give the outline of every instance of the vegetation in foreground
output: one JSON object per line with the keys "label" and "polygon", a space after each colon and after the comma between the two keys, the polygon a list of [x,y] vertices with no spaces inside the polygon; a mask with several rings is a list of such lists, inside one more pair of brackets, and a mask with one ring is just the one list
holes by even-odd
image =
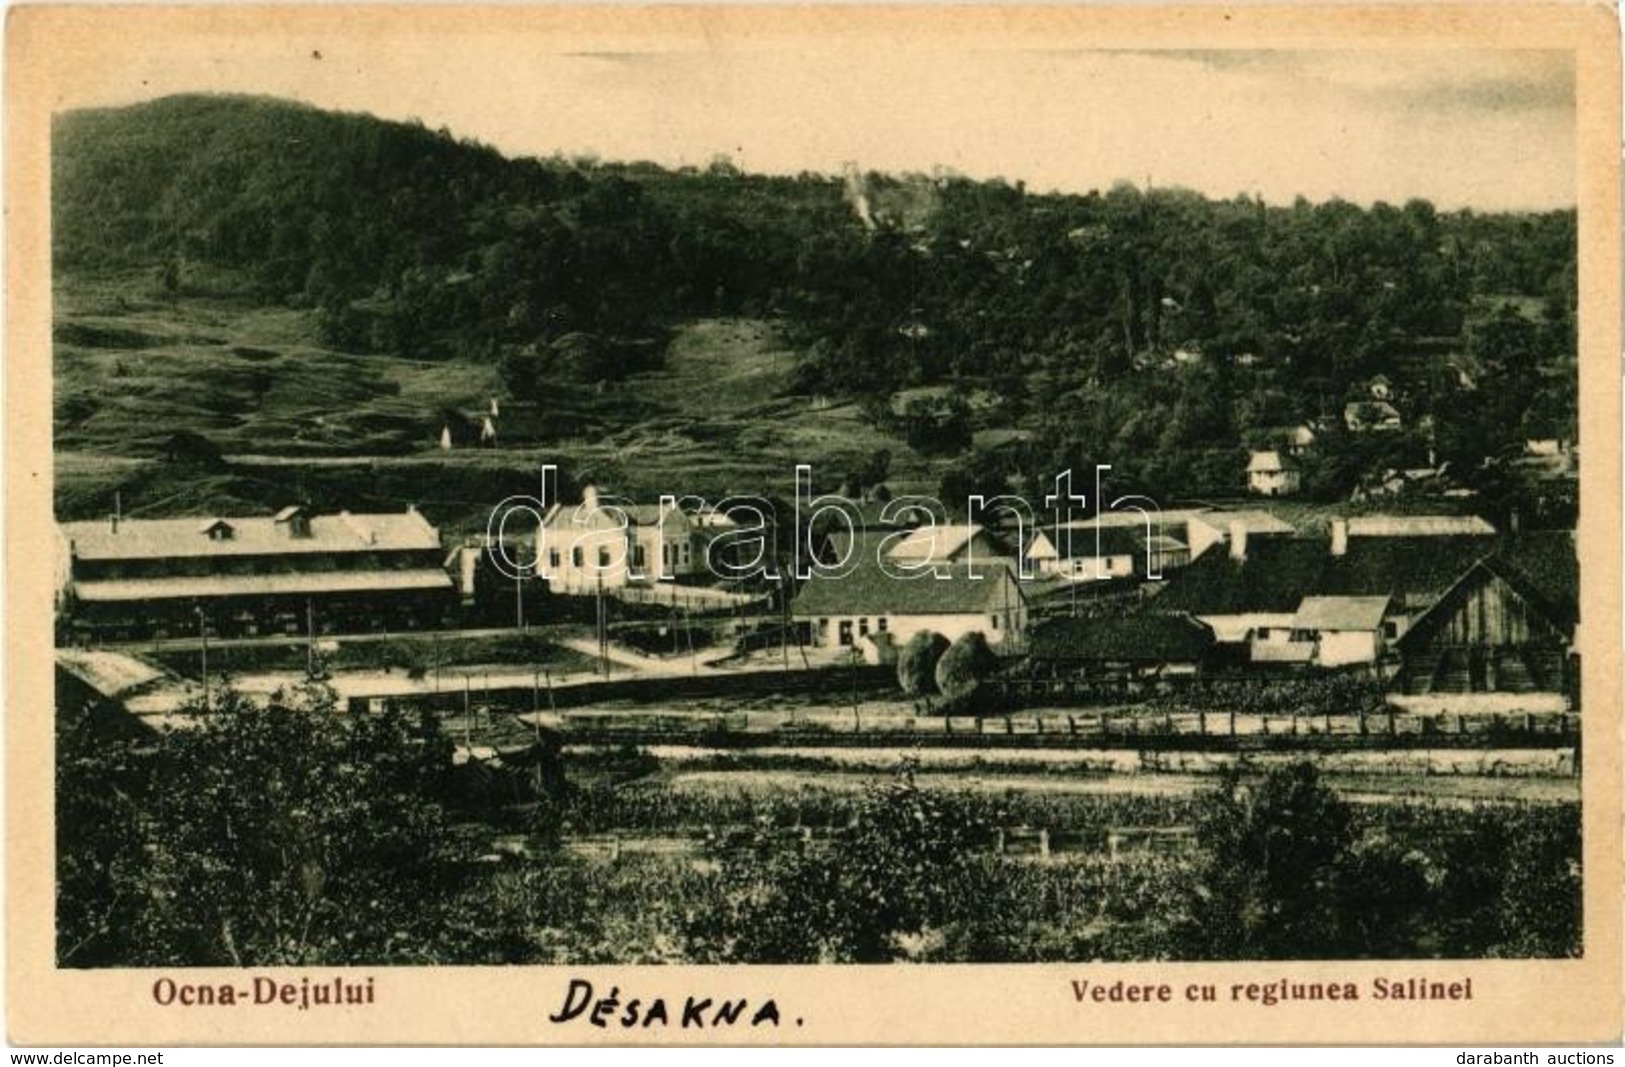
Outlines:
{"label": "vegetation in foreground", "polygon": [[[452,744],[432,717],[339,715],[329,692],[314,686],[257,709],[226,693],[202,725],[157,737],[122,738],[100,727],[93,714],[62,714],[58,750],[58,959],[63,966],[431,964],[606,962],[859,962],[1575,956],[1580,948],[1579,808],[1500,804],[1469,810],[1422,804],[1353,808],[1301,763],[1251,778],[1229,774],[1196,799],[1001,797],[922,788],[907,770],[854,796],[810,791],[776,797],[691,798],[617,785],[611,761],[590,784],[547,793],[452,766]],[[999,828],[1033,815],[1079,827],[1188,828],[1174,849],[1101,848],[1039,862],[1003,854],[992,844]],[[704,824],[716,843],[705,860],[633,853],[613,859],[583,859],[564,847],[581,832]],[[506,856],[493,847],[500,833],[520,832],[533,850]],[[812,824],[832,831],[816,839],[797,830]]]}

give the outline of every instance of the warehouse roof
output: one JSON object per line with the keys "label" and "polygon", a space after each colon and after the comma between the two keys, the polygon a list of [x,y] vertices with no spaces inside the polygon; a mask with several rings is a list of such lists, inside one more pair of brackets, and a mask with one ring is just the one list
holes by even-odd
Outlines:
{"label": "warehouse roof", "polygon": [[439,531],[413,508],[402,513],[354,514],[348,512],[310,517],[308,532],[271,516],[103,520],[60,523],[59,530],[78,560],[122,560],[440,549]]}

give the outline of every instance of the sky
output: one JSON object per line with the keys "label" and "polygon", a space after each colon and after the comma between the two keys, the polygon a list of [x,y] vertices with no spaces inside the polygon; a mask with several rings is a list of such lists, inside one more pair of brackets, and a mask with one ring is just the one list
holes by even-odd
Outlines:
{"label": "sky", "polygon": [[121,103],[178,91],[217,90],[262,93],[395,119],[414,118],[516,155],[592,155],[604,160],[702,166],[723,155],[746,171],[838,173],[849,161],[869,170],[928,173],[943,167],[971,177],[1024,181],[1032,191],[1104,189],[1119,181],[1190,188],[1211,196],[1259,195],[1271,202],[1339,197],[1361,203],[1429,198],[1442,208],[1543,209],[1575,204],[1574,58],[1565,51],[1418,48],[1350,51],[1139,51],[951,49],[725,50],[559,54],[540,50],[521,37],[478,41],[478,61],[461,44],[361,54],[363,46],[339,45],[314,62],[208,62],[208,56],[157,55],[140,70],[140,84],[109,87],[82,103]]}

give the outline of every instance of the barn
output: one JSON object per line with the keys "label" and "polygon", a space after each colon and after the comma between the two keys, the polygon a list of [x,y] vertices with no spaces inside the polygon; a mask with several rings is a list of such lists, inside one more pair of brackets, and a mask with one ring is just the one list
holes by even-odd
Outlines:
{"label": "barn", "polygon": [[1578,576],[1572,540],[1565,532],[1522,537],[1513,549],[1477,561],[1414,623],[1398,643],[1402,658],[1400,685],[1407,694],[1502,692],[1511,693],[1552,692],[1573,695],[1577,669],[1572,652],[1577,613]]}

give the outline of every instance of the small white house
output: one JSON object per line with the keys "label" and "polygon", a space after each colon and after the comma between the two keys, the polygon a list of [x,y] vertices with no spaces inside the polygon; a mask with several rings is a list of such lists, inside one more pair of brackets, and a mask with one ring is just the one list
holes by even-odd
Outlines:
{"label": "small white house", "polygon": [[1038,531],[1028,544],[1026,555],[1038,576],[1076,580],[1097,580],[1130,577],[1135,571],[1134,557],[1140,546],[1132,532],[1123,528],[1061,526]]}
{"label": "small white house", "polygon": [[1312,663],[1327,667],[1375,663],[1384,649],[1384,624],[1390,600],[1387,596],[1310,596],[1303,599],[1292,622],[1292,643],[1312,643],[1314,650]]}
{"label": "small white house", "polygon": [[1297,494],[1301,486],[1301,471],[1296,461],[1278,451],[1253,451],[1247,468],[1248,490],[1253,493],[1266,496],[1285,496]]}

